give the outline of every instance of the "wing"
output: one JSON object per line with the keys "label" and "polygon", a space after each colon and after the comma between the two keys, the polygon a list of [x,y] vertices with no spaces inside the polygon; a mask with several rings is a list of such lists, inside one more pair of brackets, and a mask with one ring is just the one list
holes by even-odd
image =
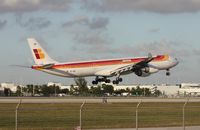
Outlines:
{"label": "wing", "polygon": [[129,70],[131,70],[132,66],[133,65],[128,65],[124,66],[118,67],[106,69],[99,71],[96,73],[94,74],[97,76],[109,76],[107,77],[117,75],[119,73],[125,72]]}
{"label": "wing", "polygon": [[144,60],[139,62],[132,66],[132,71],[134,72],[138,70],[143,68],[148,67],[148,63],[152,61],[154,58],[153,58],[151,53],[149,53],[148,56],[148,58],[144,59]]}
{"label": "wing", "polygon": [[148,58],[146,58],[143,60],[137,63],[135,63],[119,67],[107,69],[97,72],[95,75],[102,76],[110,76],[119,75],[132,73],[137,71],[138,70],[139,70],[148,66],[148,63],[152,61],[154,59],[150,53],[149,52]]}

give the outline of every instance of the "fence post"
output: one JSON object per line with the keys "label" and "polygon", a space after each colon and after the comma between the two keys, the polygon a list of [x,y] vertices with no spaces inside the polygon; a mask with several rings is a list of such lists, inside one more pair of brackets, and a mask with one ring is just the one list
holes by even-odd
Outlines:
{"label": "fence post", "polygon": [[82,130],[82,109],[85,103],[85,101],[84,101],[81,106],[80,109],[80,130]]}
{"label": "fence post", "polygon": [[21,98],[20,100],[16,107],[15,112],[15,130],[18,130],[18,110],[21,103]]}
{"label": "fence post", "polygon": [[183,117],[182,122],[183,120],[182,124],[183,130],[185,130],[185,108],[189,100],[189,97],[185,102],[183,106],[182,112],[183,116],[182,119]]}
{"label": "fence post", "polygon": [[136,130],[138,130],[138,109],[142,101],[142,100],[137,104],[136,109]]}

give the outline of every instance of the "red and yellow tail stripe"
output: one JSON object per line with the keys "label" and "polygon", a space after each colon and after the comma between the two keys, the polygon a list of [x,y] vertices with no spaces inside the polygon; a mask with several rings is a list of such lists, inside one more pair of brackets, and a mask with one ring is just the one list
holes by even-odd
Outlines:
{"label": "red and yellow tail stripe", "polygon": [[35,55],[36,59],[44,59],[45,58],[45,54],[43,53],[41,49],[33,49],[33,51]]}

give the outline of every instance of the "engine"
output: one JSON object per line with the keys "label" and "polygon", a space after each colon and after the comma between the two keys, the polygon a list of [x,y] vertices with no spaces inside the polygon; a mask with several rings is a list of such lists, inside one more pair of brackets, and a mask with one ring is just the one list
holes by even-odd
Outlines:
{"label": "engine", "polygon": [[159,70],[151,67],[144,67],[144,68],[136,70],[135,73],[136,75],[142,77],[146,77],[152,74],[153,73],[159,72],[157,71]]}

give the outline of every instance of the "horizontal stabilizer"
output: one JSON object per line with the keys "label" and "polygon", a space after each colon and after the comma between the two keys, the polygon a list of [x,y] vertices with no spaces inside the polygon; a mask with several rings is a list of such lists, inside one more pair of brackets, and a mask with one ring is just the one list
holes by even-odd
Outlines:
{"label": "horizontal stabilizer", "polygon": [[47,64],[42,66],[41,67],[41,68],[46,69],[50,69],[55,65],[53,64]]}

